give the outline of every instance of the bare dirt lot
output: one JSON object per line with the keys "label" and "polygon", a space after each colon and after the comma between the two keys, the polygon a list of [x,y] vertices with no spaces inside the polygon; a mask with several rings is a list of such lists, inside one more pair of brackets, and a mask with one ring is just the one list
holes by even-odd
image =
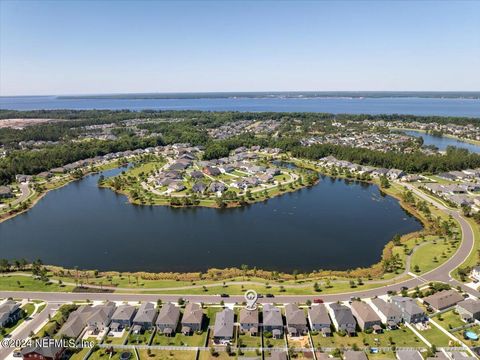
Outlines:
{"label": "bare dirt lot", "polygon": [[49,122],[58,122],[63,121],[65,120],[57,119],[46,119],[42,118],[38,119],[32,118],[28,118],[30,119],[0,119],[0,128],[13,128],[22,129],[27,126],[36,125]]}

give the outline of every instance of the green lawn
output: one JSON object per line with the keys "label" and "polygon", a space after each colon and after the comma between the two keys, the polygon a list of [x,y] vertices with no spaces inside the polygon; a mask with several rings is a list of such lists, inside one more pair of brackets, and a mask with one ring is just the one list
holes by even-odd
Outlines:
{"label": "green lawn", "polygon": [[439,347],[446,346],[450,346],[452,342],[450,338],[435,326],[436,325],[431,324],[430,329],[421,331],[419,331],[420,334],[427,339],[430,343]]}
{"label": "green lawn", "polygon": [[461,318],[455,310],[450,310],[442,314],[434,316],[433,319],[441,326],[448,331],[450,330],[448,329],[456,328],[465,325],[466,323],[461,320]]}
{"label": "green lawn", "polygon": [[74,353],[69,359],[70,360],[83,360],[86,355],[90,349],[88,348],[84,348],[79,351]]}
{"label": "green lawn", "polygon": [[114,350],[114,354],[110,357],[110,354],[107,354],[106,351],[107,349],[102,348],[95,351],[89,356],[88,360],[120,360],[120,354],[125,351],[131,352],[131,359],[135,359],[135,354],[134,356],[133,350]]}
{"label": "green lawn", "polygon": [[230,356],[224,351],[219,352],[213,356],[211,355],[209,351],[201,351],[200,353],[199,360],[229,360],[236,359],[235,355],[234,357]]}
{"label": "green lawn", "polygon": [[60,291],[65,292],[70,292],[74,287],[65,286],[63,287],[57,284],[51,283],[46,283],[40,280],[37,280],[32,277],[21,276],[17,275],[2,275],[0,278],[0,289],[6,291],[13,291],[22,289],[26,289],[29,291],[49,291],[56,292]]}
{"label": "green lawn", "polygon": [[411,262],[411,268],[412,273],[414,268],[417,264],[420,270],[419,274],[427,272],[439,266],[450,258],[457,249],[458,245],[454,245],[438,238],[435,242],[429,243],[425,245],[420,246],[412,255]]}
{"label": "green lawn", "polygon": [[149,345],[151,338],[153,334],[153,331],[146,331],[142,334],[135,334],[131,333],[128,337],[127,345]]}
{"label": "green lawn", "polygon": [[244,334],[238,336],[239,344],[241,341],[242,347],[261,347],[261,340],[262,340],[260,336],[252,336],[248,334]]}
{"label": "green lawn", "polygon": [[389,347],[393,345],[400,347],[422,347],[426,346],[411,330],[406,327],[395,330],[387,331],[381,334],[367,334],[363,332],[358,332],[357,336],[351,337],[346,336],[342,337],[335,332],[332,337],[324,337],[320,334],[312,336],[315,347],[338,347],[342,346],[349,347],[355,344],[360,348],[369,346],[378,347]]}
{"label": "green lawn", "polygon": [[157,360],[196,360],[196,351],[168,351],[152,350],[149,352],[146,350],[138,350],[140,360],[148,360],[152,359]]}
{"label": "green lawn", "polygon": [[194,334],[190,336],[186,336],[181,333],[176,332],[175,336],[169,337],[162,334],[156,333],[152,343],[152,345],[159,345],[166,346],[170,345],[177,346],[188,346],[199,347],[204,346],[206,339],[206,334],[205,330],[202,334],[198,334],[194,333]]}
{"label": "green lawn", "polygon": [[264,347],[266,348],[275,347],[275,348],[279,347],[283,348],[286,347],[286,342],[285,338],[278,339],[270,338],[266,338],[264,335]]}
{"label": "green lawn", "polygon": [[64,323],[66,319],[63,317],[61,309],[64,308],[68,307],[73,311],[74,311],[74,307],[69,306],[71,305],[62,305],[62,306],[40,330],[36,335],[37,338],[41,338],[47,336],[54,337],[60,329],[61,327]]}

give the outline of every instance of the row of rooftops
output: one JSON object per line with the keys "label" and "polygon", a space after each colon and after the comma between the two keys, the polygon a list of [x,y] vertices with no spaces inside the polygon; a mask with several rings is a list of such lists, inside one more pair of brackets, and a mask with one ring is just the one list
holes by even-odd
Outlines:
{"label": "row of rooftops", "polygon": [[356,173],[363,174],[370,174],[371,176],[378,177],[385,176],[393,180],[402,178],[408,175],[403,170],[395,169],[376,168],[371,166],[366,166],[352,163],[348,161],[339,160],[332,156],[328,156],[323,158],[319,159],[319,165],[330,167],[344,168]]}
{"label": "row of rooftops", "polygon": [[[137,325],[144,328],[148,328],[154,325],[174,326],[174,331],[180,317],[180,309],[171,303],[164,304],[158,313],[154,303],[145,302],[141,304],[139,308],[128,304],[117,306],[112,302],[108,302],[97,306],[83,305],[70,314],[69,318],[60,330],[60,334],[74,338],[78,337],[85,327],[96,328],[104,328],[109,325],[116,329],[125,326]],[[182,323],[185,322],[190,324],[194,323],[201,324],[203,316],[203,312],[199,304],[189,303],[185,309]]]}

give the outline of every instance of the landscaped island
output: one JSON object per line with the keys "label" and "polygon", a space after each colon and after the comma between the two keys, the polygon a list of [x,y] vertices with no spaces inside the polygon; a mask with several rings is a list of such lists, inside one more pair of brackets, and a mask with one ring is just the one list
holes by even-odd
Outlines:
{"label": "landscaped island", "polygon": [[219,207],[231,207],[240,206],[259,201],[304,187],[313,185],[318,179],[316,172],[281,161],[289,158],[285,155],[281,156],[280,149],[261,148],[256,146],[249,149],[242,147],[235,149],[230,156],[211,160],[202,160],[204,153],[200,147],[181,144],[150,149],[148,153],[135,159],[132,167],[118,175],[107,179],[101,178],[99,185],[126,195],[132,203],[146,205],[192,206]]}

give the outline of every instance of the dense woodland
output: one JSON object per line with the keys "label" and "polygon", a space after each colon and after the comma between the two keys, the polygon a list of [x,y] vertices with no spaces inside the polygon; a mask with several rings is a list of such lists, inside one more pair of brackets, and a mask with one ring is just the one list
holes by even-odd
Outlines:
{"label": "dense woodland", "polygon": [[[64,121],[27,127],[21,130],[8,128],[0,129],[0,144],[10,151],[8,156],[0,160],[0,184],[9,184],[17,174],[35,174],[79,160],[109,153],[166,144],[181,143],[188,143],[205,146],[205,160],[227,156],[231,150],[241,146],[259,145],[280,148],[285,151],[291,151],[293,156],[315,159],[330,155],[356,163],[388,168],[398,168],[410,172],[435,172],[480,167],[480,155],[470,153],[465,150],[449,148],[446,155],[427,155],[420,153],[408,154],[378,151],[326,144],[303,147],[299,142],[301,135],[291,131],[294,122],[305,130],[314,122],[336,118],[357,121],[368,119],[410,121],[465,124],[472,123],[478,124],[479,119],[448,117],[434,117],[391,115],[337,115],[321,113],[266,113],[175,111],[150,111],[134,112],[126,110],[117,111],[97,110],[75,111],[71,110],[35,111],[21,111],[0,110],[0,119],[15,118],[38,118],[63,119]],[[245,134],[224,140],[215,141],[208,137],[207,130],[233,121],[248,120],[284,120],[277,137],[257,137],[250,134]],[[72,142],[82,131],[84,126],[117,123],[120,128],[115,130],[119,138],[112,141],[94,141]],[[122,129],[122,121],[133,119],[148,119],[157,121],[140,124],[136,127],[161,135],[145,138],[138,138],[126,128]],[[28,140],[60,141],[60,143],[37,150],[22,150],[18,148],[18,142]]]}

